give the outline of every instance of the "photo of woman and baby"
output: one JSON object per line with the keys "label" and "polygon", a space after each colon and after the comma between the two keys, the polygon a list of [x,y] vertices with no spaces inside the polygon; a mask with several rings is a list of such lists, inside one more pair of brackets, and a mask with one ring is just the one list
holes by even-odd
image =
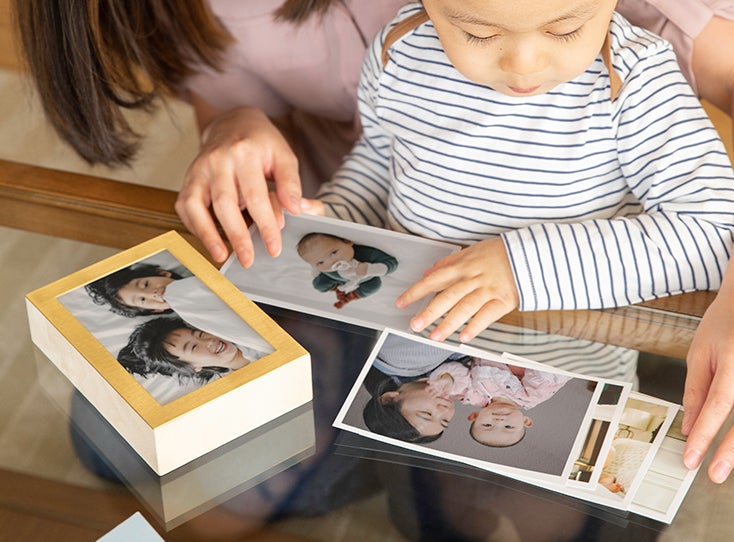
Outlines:
{"label": "photo of woman and baby", "polygon": [[567,467],[571,453],[594,396],[595,382],[550,369],[546,370],[507,361],[498,356],[480,356],[440,347],[422,340],[396,333],[387,333],[350,396],[335,425],[387,441],[398,442],[425,452],[453,459],[495,464],[559,477]]}
{"label": "photo of woman and baby", "polygon": [[61,296],[59,300],[84,326],[160,404],[165,404],[272,353],[274,349],[225,303],[166,250],[141,261],[122,268]]}

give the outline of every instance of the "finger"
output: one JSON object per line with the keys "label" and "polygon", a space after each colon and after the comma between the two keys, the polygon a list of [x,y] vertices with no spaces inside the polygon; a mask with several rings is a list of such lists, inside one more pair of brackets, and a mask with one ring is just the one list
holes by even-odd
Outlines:
{"label": "finger", "polygon": [[325,216],[326,212],[325,205],[321,200],[301,198],[301,212],[311,215],[320,216]]}
{"label": "finger", "polygon": [[[471,285],[467,283],[455,284],[437,294],[423,310],[411,320],[410,324],[413,331],[418,332],[422,331],[444,315],[449,313],[462,299],[472,291]],[[457,323],[462,312],[461,306],[444,325],[442,321],[443,327],[438,327],[432,331],[429,337],[435,340],[442,340],[449,335],[463,323],[469,315]]]}
{"label": "finger", "polygon": [[480,310],[484,301],[480,297],[477,292],[473,292],[463,298],[449,310],[442,320],[429,335],[430,340],[443,341],[458,329]]}
{"label": "finger", "polygon": [[704,455],[731,412],[734,405],[734,394],[725,383],[730,382],[733,375],[727,375],[725,371],[720,371],[716,376],[709,391],[708,396],[689,434],[684,452],[684,464],[689,468],[695,468],[699,466]]}
{"label": "finger", "polygon": [[718,448],[712,460],[708,470],[708,474],[711,480],[716,483],[722,483],[727,480],[734,466],[734,428],[730,428]]}
{"label": "finger", "polygon": [[486,303],[473,317],[458,337],[460,341],[465,343],[470,341],[503,316],[512,310],[507,304],[498,299],[493,299]]}
{"label": "finger", "polygon": [[436,272],[446,268],[453,264],[458,257],[460,252],[455,253],[440,259],[436,262],[428,269],[423,273],[423,277],[426,277]]}
{"label": "finger", "polygon": [[[280,254],[282,245],[280,228],[270,200],[266,181],[260,164],[248,161],[238,167],[236,174],[240,195],[240,200],[244,205],[257,228],[269,254],[274,257]],[[247,236],[249,241],[249,233]]]}
{"label": "finger", "polygon": [[199,194],[196,190],[187,189],[180,192],[175,203],[175,209],[186,228],[199,239],[215,261],[222,262],[228,257],[228,250],[210,213],[208,204],[210,199]]}
{"label": "finger", "polygon": [[239,198],[233,168],[230,161],[217,161],[215,167],[211,169],[208,189],[210,194],[212,211],[216,217],[239,260],[243,266],[248,267],[253,263],[253,248],[247,226],[239,206]]}
{"label": "finger", "polygon": [[714,354],[706,350],[699,354],[692,354],[699,351],[692,346],[687,361],[687,372],[684,390],[683,402],[684,414],[682,424],[682,431],[684,435],[688,435],[695,421],[698,417],[706,400],[710,387],[712,383],[713,375],[711,371],[710,358]]}
{"label": "finger", "polygon": [[418,300],[432,293],[438,292],[449,286],[453,281],[452,279],[453,273],[444,269],[427,274],[424,274],[424,277],[410,287],[399,296],[395,301],[397,308],[404,308]]}
{"label": "finger", "polygon": [[249,231],[242,212],[238,206],[233,201],[229,203],[223,202],[213,207],[220,223],[241,265],[246,268],[251,266],[254,261],[254,250]]}
{"label": "finger", "polygon": [[294,154],[288,148],[287,153],[285,150],[279,154],[273,168],[273,180],[275,183],[277,198],[281,206],[289,212],[294,215],[300,214],[301,210],[302,188],[298,171],[298,162]]}

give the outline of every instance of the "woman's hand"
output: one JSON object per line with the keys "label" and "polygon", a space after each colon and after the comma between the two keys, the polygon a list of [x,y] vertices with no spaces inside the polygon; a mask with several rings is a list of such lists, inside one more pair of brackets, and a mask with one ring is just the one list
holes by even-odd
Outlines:
{"label": "woman's hand", "polygon": [[[727,420],[734,406],[734,315],[732,311],[733,293],[722,289],[704,315],[694,336],[687,358],[688,369],[683,400],[684,414],[682,430],[688,437],[684,453],[684,463],[690,470],[697,467],[719,431]],[[734,428],[730,427],[715,453],[708,469],[709,478],[716,483],[724,482],[734,466]],[[732,278],[732,273],[728,273],[728,278]],[[734,267],[731,261],[729,267]]]}
{"label": "woman's hand", "polygon": [[[286,139],[262,111],[249,107],[242,107],[221,114],[211,121],[204,133],[200,153],[189,167],[176,203],[176,209],[185,226],[200,239],[215,261],[224,261],[229,253],[216,226],[212,212],[219,222],[241,264],[249,268],[254,258],[252,242],[242,213],[245,209],[259,229],[269,253],[274,257],[280,253],[282,245],[280,230],[284,224],[280,206],[295,215],[301,211],[301,190],[296,157]],[[273,181],[276,189],[273,207],[269,196],[268,181]]]}
{"label": "woman's hand", "polygon": [[479,242],[441,260],[425,273],[423,278],[399,296],[395,305],[403,308],[433,292],[437,294],[425,309],[411,320],[411,328],[418,333],[445,314],[443,321],[428,335],[432,339],[442,341],[467,321],[470,321],[459,335],[461,342],[468,342],[495,321],[518,306],[519,296],[504,243],[499,237]]}

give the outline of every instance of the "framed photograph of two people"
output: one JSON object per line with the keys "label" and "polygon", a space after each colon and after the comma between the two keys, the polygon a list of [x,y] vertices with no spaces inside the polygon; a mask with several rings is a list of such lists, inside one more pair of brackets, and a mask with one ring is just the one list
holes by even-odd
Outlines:
{"label": "framed photograph of two people", "polygon": [[26,298],[32,340],[125,439],[157,474],[163,475],[240,436],[312,400],[310,355],[179,235],[172,231],[29,293]]}

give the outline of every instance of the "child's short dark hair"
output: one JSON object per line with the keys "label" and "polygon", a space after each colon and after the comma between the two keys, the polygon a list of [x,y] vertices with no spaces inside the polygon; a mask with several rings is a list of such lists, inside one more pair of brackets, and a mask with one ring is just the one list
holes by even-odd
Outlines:
{"label": "child's short dark hair", "polygon": [[146,377],[151,374],[156,373],[169,376],[187,377],[206,382],[216,375],[229,372],[229,369],[215,366],[202,368],[198,373],[187,363],[167,351],[164,346],[165,339],[172,332],[178,329],[197,329],[178,317],[159,317],[140,324],[134,329],[129,338],[127,345],[121,349],[117,359],[128,372]]}
{"label": "child's short dark hair", "polygon": [[407,442],[416,443],[426,443],[436,441],[444,432],[433,435],[424,436],[404,418],[400,410],[401,402],[391,402],[384,405],[380,400],[381,395],[387,392],[397,390],[399,386],[392,379],[388,378],[379,384],[375,393],[365,406],[363,412],[364,421],[370,431],[385,436]]}
{"label": "child's short dark hair", "polygon": [[[136,264],[118,270],[85,286],[86,291],[94,303],[101,305],[109,304],[111,312],[127,317],[141,316],[154,314],[153,310],[136,307],[131,307],[122,303],[118,295],[120,289],[134,279],[160,275],[166,271],[154,265],[148,264]],[[168,271],[173,279],[177,280],[182,278],[178,273]],[[169,309],[159,313],[170,313]]]}

